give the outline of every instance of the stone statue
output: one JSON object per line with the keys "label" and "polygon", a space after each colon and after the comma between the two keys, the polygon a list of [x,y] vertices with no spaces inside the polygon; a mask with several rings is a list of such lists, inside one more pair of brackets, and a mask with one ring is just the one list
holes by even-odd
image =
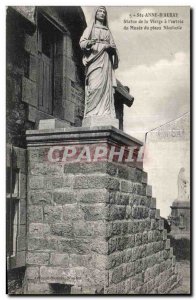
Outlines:
{"label": "stone statue", "polygon": [[181,201],[189,201],[189,184],[187,178],[186,180],[185,172],[185,168],[181,168],[179,172],[178,179],[178,200]]}
{"label": "stone statue", "polygon": [[83,51],[83,63],[86,69],[85,92],[85,104],[84,119],[90,117],[107,117],[116,118],[114,104],[114,89],[117,85],[114,71],[118,66],[118,58],[117,49],[110,30],[108,26],[107,12],[105,7],[101,6],[96,11],[92,23],[85,30],[80,40],[80,46]]}

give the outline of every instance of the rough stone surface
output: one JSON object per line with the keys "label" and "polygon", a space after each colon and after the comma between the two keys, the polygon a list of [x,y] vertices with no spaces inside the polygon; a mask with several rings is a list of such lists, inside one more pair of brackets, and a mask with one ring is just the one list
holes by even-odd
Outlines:
{"label": "rough stone surface", "polygon": [[103,117],[95,116],[93,117],[87,117],[83,119],[82,126],[85,127],[87,127],[102,126],[107,125],[114,126],[115,128],[119,128],[119,120],[115,118],[105,116]]}
{"label": "rough stone surface", "polygon": [[[175,266],[175,260],[163,221],[160,217],[160,211],[156,209],[156,199],[152,198],[152,188],[147,183],[147,174],[140,169],[126,166],[115,163],[98,163],[94,167],[88,164],[87,169],[81,164],[67,164],[63,167],[53,167],[53,177],[47,174],[47,165],[38,159],[36,163],[36,168],[31,165],[28,183],[28,243],[27,265],[33,268],[26,273],[28,289],[36,288],[36,284],[40,283],[40,290],[50,295],[49,283],[73,285],[71,293],[120,294],[159,294],[166,293],[177,281]],[[43,149],[37,146],[37,159],[43,154]],[[32,146],[29,150],[29,157],[33,158],[34,150]],[[33,273],[36,281],[32,283]]]}

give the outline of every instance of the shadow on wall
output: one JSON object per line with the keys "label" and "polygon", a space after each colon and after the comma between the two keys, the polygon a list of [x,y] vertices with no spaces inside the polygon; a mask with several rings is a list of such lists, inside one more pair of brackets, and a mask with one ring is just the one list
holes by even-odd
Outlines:
{"label": "shadow on wall", "polygon": [[6,285],[7,293],[9,294],[16,295],[16,294],[20,295],[23,294],[23,284],[25,273],[25,267],[21,267],[21,268],[10,269],[12,270],[8,271],[7,278],[7,287]]}
{"label": "shadow on wall", "polygon": [[173,246],[173,251],[177,261],[185,260],[189,260],[190,262],[190,240],[186,238],[182,238],[176,239],[172,236],[169,235],[170,240],[170,244],[172,248]]}

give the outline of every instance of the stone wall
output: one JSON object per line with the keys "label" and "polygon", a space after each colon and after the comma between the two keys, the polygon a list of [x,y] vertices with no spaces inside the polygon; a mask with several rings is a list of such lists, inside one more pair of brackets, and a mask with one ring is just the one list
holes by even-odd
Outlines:
{"label": "stone wall", "polygon": [[[179,280],[175,266],[175,260],[163,222],[160,218],[160,212],[156,208],[156,200],[151,197],[151,188],[147,183],[147,174],[142,170],[115,162],[79,163],[48,163],[47,158],[47,153],[50,147],[45,144],[52,142],[48,136],[46,141],[42,143],[39,136],[36,141],[37,145],[29,145],[28,152],[28,164],[29,168],[28,183],[28,237],[27,270],[26,277],[27,281],[26,290],[27,294],[53,293],[52,284],[57,283],[71,286],[71,294],[160,294],[167,293]],[[28,140],[32,142],[34,138],[29,137]],[[53,134],[58,136],[57,131]]]}

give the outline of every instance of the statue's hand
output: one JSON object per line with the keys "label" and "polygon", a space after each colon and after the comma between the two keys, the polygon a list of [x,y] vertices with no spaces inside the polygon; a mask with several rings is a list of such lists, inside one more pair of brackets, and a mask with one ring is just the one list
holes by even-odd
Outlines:
{"label": "statue's hand", "polygon": [[91,48],[89,47],[91,47],[96,43],[96,39],[92,39],[88,41],[87,47]]}
{"label": "statue's hand", "polygon": [[110,49],[111,47],[111,45],[109,44],[105,44],[105,49]]}
{"label": "statue's hand", "polygon": [[105,47],[106,51],[111,55],[113,55],[115,52],[115,48],[113,48],[110,44],[106,44]]}

